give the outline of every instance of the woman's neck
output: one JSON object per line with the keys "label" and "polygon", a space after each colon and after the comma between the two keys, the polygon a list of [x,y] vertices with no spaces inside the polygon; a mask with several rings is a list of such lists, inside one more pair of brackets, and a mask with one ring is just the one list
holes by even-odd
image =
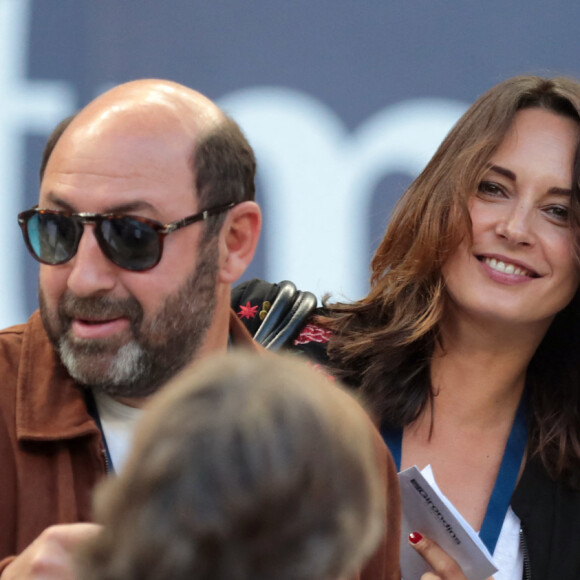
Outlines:
{"label": "woman's neck", "polygon": [[438,417],[443,417],[447,421],[453,421],[458,428],[464,425],[474,428],[485,428],[489,425],[512,421],[524,388],[527,367],[546,331],[548,326],[531,329],[524,329],[514,326],[506,328],[483,327],[473,321],[448,319],[441,329],[441,344],[436,347],[431,364],[431,378],[434,395],[432,408],[427,408],[425,412],[433,421],[432,425],[436,426]]}

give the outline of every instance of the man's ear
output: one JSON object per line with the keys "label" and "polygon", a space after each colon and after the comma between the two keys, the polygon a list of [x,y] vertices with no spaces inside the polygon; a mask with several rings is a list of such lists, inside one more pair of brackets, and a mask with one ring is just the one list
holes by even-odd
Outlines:
{"label": "man's ear", "polygon": [[219,281],[225,284],[232,284],[240,278],[250,263],[254,255],[258,241],[261,228],[261,212],[259,206],[254,201],[244,201],[230,209],[220,232],[220,260]]}

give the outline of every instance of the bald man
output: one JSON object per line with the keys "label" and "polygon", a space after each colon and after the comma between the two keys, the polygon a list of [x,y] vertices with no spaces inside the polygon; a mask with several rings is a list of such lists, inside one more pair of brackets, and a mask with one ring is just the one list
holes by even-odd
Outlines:
{"label": "bald man", "polygon": [[[91,523],[91,497],[94,486],[104,475],[121,469],[130,445],[133,428],[148,397],[182,369],[204,355],[226,350],[229,344],[259,350],[230,307],[231,284],[239,278],[252,259],[260,232],[261,214],[254,200],[255,158],[239,127],[204,96],[179,84],[157,80],[142,80],[121,85],[102,95],[73,117],[60,124],[49,138],[42,160],[39,204],[17,216],[29,251],[40,264],[39,309],[26,323],[0,332],[0,580],[74,580],[71,556],[78,543],[96,533],[97,526]],[[394,465],[379,435],[375,433],[378,465],[384,480],[391,523],[381,545],[360,577],[365,580],[398,579],[399,501]]]}
{"label": "bald man", "polygon": [[239,127],[204,96],[174,82],[143,80],[121,85],[102,95],[57,129],[49,140],[42,165],[39,204],[18,216],[29,252],[40,262],[39,289],[40,309],[24,324],[0,332],[0,569],[1,578],[69,578],[67,554],[79,540],[95,531],[90,522],[92,489],[100,477],[121,467],[141,405],[166,381],[199,356],[226,349],[229,342],[255,348],[250,336],[230,308],[230,288],[252,260],[260,231],[261,213],[254,199],[255,158]]}

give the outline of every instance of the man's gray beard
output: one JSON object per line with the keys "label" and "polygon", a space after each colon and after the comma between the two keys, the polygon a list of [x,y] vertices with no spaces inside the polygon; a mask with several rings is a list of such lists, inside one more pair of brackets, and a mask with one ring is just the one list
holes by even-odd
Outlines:
{"label": "man's gray beard", "polygon": [[[152,320],[144,320],[142,307],[134,297],[119,301],[104,297],[80,298],[68,295],[63,298],[59,304],[56,325],[53,314],[49,313],[41,290],[40,295],[40,310],[45,329],[60,357],[63,364],[76,382],[85,386],[102,390],[111,396],[124,397],[141,397],[150,395],[194,359],[196,353],[204,340],[215,310],[218,263],[217,235],[199,245],[199,259],[194,271],[177,291],[166,298],[164,305]],[[70,333],[71,317],[83,317],[93,316],[126,316],[130,319],[131,339],[116,349],[104,341],[74,339]],[[104,368],[103,356],[110,356],[109,364]]]}
{"label": "man's gray beard", "polygon": [[[99,377],[99,369],[78,358],[79,347],[73,347],[64,335],[58,342],[58,351],[62,362],[76,382],[85,385],[100,389],[113,396],[144,396],[150,393],[136,393],[137,385],[136,381],[141,381],[147,376],[152,374],[150,370],[151,363],[144,349],[134,340],[120,347],[117,352],[112,358],[106,376]],[[84,349],[85,354],[89,354],[89,349]],[[135,383],[134,387],[130,386]]]}

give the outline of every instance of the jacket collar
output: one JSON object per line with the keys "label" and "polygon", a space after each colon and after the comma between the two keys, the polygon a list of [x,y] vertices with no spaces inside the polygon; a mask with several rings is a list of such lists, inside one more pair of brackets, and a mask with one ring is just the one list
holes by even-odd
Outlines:
{"label": "jacket collar", "polygon": [[91,417],[87,412],[82,393],[59,360],[46,334],[38,311],[33,314],[24,328],[21,357],[19,363],[17,385],[16,417],[17,437],[25,440],[46,441],[67,439],[98,432]]}

